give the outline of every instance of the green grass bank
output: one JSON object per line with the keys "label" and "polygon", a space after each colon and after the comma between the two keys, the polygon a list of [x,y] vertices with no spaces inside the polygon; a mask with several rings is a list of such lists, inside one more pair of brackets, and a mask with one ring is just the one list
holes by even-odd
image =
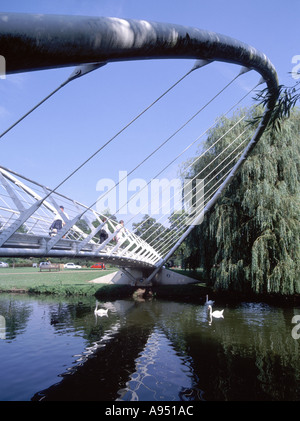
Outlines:
{"label": "green grass bank", "polygon": [[201,277],[201,273],[196,271],[182,271],[181,273],[194,278],[199,283],[186,285],[176,285],[160,286],[142,289],[137,287],[122,285],[116,285],[104,283],[92,283],[89,282],[118,270],[118,268],[113,268],[105,270],[90,269],[68,270],[63,270],[59,272],[39,272],[39,268],[23,267],[15,268],[0,268],[0,293],[16,293],[39,294],[62,296],[94,296],[100,299],[111,300],[130,298],[132,297],[142,299],[152,297],[167,300],[172,300],[192,303],[204,304],[206,294],[209,294],[209,298],[217,301],[219,305],[244,301],[248,301],[264,302],[276,305],[300,305],[300,299],[299,295],[290,296],[260,295],[241,295],[233,291],[223,292],[214,291],[206,286]]}
{"label": "green grass bank", "polygon": [[[94,296],[107,299],[117,299],[121,298],[132,297],[138,288],[124,285],[115,285],[103,283],[93,283],[89,282],[109,274],[118,270],[117,268],[113,268],[105,270],[90,269],[64,270],[56,272],[40,272],[39,268],[25,267],[10,268],[0,268],[0,293],[50,294],[64,296]],[[204,284],[196,284],[194,285],[162,286],[151,288],[151,293],[149,288],[145,288],[145,296],[154,296],[165,299],[176,298],[192,301],[203,301],[205,297],[206,289]],[[196,271],[193,276],[197,279]]]}
{"label": "green grass bank", "polygon": [[203,304],[207,293],[210,299],[217,300],[219,304],[224,303],[247,301],[266,302],[271,304],[286,305],[300,305],[300,299],[299,295],[290,296],[266,295],[250,295],[245,296],[233,291],[228,291],[218,292],[206,287],[200,272],[194,271],[181,271],[183,274],[194,278],[198,283],[186,285],[176,285],[160,286],[148,288],[141,288],[124,285],[102,284],[99,279],[97,284],[89,282],[118,270],[118,268],[112,268],[104,270],[90,269],[64,270],[57,272],[40,272],[38,268],[26,267],[19,267],[13,268],[0,268],[0,293],[50,294],[60,296],[95,296],[100,299],[112,300],[139,296],[137,297],[141,298],[154,297],[167,300],[171,300],[191,302]]}
{"label": "green grass bank", "polygon": [[88,282],[113,272],[117,270],[116,268],[105,270],[89,269],[69,270],[65,270],[54,272],[40,272],[38,268],[19,267],[15,268],[0,268],[0,292],[38,293],[69,295],[93,295],[99,288],[100,284],[95,284]]}

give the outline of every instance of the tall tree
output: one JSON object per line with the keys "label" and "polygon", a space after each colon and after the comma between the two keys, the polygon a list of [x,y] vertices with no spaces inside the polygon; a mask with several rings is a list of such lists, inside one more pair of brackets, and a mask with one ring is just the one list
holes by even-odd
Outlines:
{"label": "tall tree", "polygon": [[[300,293],[300,149],[300,110],[289,111],[289,118],[281,122],[280,130],[273,130],[266,133],[259,142],[214,207],[204,221],[187,240],[189,249],[198,251],[200,264],[204,268],[208,282],[216,288],[246,292],[291,294]],[[226,130],[231,121],[225,119],[217,129],[218,133]],[[208,147],[212,144],[214,137],[213,133],[207,140]],[[194,168],[196,174],[200,168]]]}

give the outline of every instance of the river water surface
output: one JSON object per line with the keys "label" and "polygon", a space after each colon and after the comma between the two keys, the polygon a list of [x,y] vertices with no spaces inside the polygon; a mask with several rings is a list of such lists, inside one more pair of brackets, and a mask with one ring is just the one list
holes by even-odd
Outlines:
{"label": "river water surface", "polygon": [[300,371],[299,338],[300,328],[293,321],[294,315],[300,315],[300,307],[281,308],[259,303],[242,303],[238,305],[214,305],[215,309],[224,308],[224,319],[209,319],[206,306],[153,299],[144,301],[122,300],[107,302],[99,302],[99,308],[108,309],[108,315],[101,317],[94,314],[96,303],[94,298],[80,298],[62,299],[12,294],[0,294],[0,401],[56,400],[131,401],[185,401],[300,400]]}

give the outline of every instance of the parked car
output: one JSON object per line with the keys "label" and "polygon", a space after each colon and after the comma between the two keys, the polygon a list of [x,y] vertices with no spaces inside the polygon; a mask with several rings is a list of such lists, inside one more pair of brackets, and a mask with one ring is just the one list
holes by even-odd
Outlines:
{"label": "parked car", "polygon": [[51,264],[52,263],[48,261],[46,262],[40,262],[39,267],[41,267],[46,266]]}
{"label": "parked car", "polygon": [[0,267],[4,268],[9,267],[9,264],[5,262],[0,261],[2,262],[0,262]]}
{"label": "parked car", "polygon": [[102,269],[106,269],[105,264],[103,263],[96,263],[92,265],[91,268]]}
{"label": "parked car", "polygon": [[76,264],[69,262],[71,263],[68,263],[64,264],[64,268],[67,269],[81,269],[81,266],[79,265],[74,265]]}

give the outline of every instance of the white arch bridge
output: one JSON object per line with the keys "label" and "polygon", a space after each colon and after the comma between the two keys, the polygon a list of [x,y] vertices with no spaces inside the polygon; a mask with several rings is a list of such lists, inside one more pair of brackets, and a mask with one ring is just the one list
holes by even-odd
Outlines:
{"label": "white arch bridge", "polygon": [[[177,25],[110,18],[0,13],[0,54],[5,58],[6,74],[71,66],[77,66],[71,76],[53,92],[12,126],[0,135],[0,139],[46,100],[69,82],[109,63],[129,60],[170,59],[192,59],[196,60],[190,71],[158,98],[111,139],[105,143],[85,162],[54,188],[47,187],[0,165],[0,256],[79,257],[89,257],[118,265],[122,269],[116,278],[116,282],[141,284],[162,283],[185,283],[194,281],[165,270],[164,265],[217,200],[258,141],[267,126],[278,96],[278,83],[275,69],[267,57],[254,48],[234,39],[215,33]],[[200,165],[201,170],[190,182],[201,180],[201,187],[195,196],[193,188],[188,188],[178,200],[185,202],[185,210],[172,225],[162,225],[153,231],[143,229],[143,236],[138,236],[139,230],[126,230],[112,217],[105,220],[105,216],[94,209],[94,205],[86,206],[59,193],[57,189],[92,158],[105,148],[110,142],[156,103],[188,75],[214,62],[229,63],[238,66],[237,75],[172,135],[158,146],[133,169],[138,168],[172,138],[230,85],[250,71],[258,73],[258,82],[248,93],[252,92],[259,84],[266,83],[266,105],[260,121],[255,129],[242,123],[248,116],[243,116],[227,131],[238,132],[231,143],[222,145],[223,134],[212,146],[218,153],[214,155],[205,150],[190,166],[203,157],[205,164]],[[62,228],[55,232],[48,232],[54,219],[62,220]],[[105,227],[109,237],[100,241],[100,233]],[[63,205],[65,213],[59,208]]]}

